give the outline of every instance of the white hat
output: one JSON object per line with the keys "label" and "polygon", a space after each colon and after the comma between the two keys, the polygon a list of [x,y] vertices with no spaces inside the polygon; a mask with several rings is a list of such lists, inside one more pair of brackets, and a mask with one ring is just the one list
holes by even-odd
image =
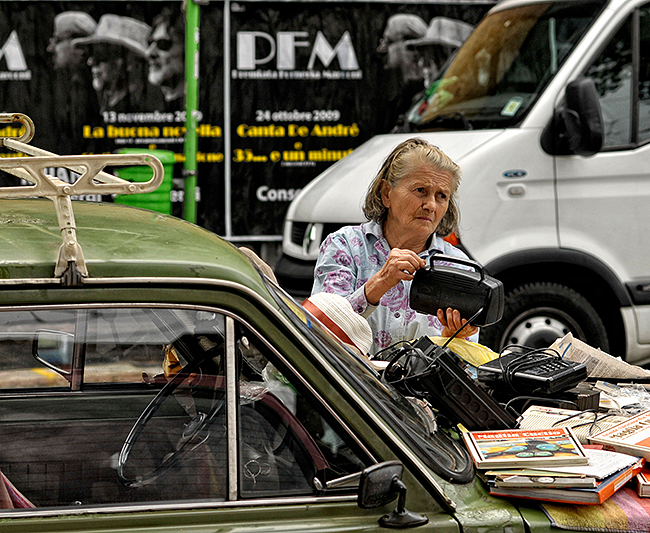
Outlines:
{"label": "white hat", "polygon": [[79,11],[66,11],[56,15],[54,19],[54,34],[60,36],[67,33],[72,35],[83,36],[91,35],[95,31],[97,24],[93,18],[88,13]]}
{"label": "white hat", "polygon": [[96,28],[93,34],[87,37],[77,38],[72,41],[72,45],[90,45],[100,43],[105,43],[122,46],[139,56],[144,57],[148,46],[148,37],[151,30],[150,26],[144,22],[128,17],[111,14],[104,14],[100,18]]}
{"label": "white hat", "polygon": [[445,17],[434,17],[430,22],[425,35],[419,38],[405,41],[406,48],[415,48],[423,46],[438,45],[445,45],[457,48],[460,47],[469,36],[473,30],[473,26],[460,20],[453,19]]}
{"label": "white hat", "polygon": [[389,17],[384,34],[387,33],[392,36],[394,41],[413,39],[419,38],[425,35],[427,31],[427,24],[421,17],[411,14],[404,14],[400,13]]}
{"label": "white hat", "polygon": [[341,296],[336,294],[322,292],[312,295],[302,303],[303,307],[327,327],[336,337],[362,355],[367,357],[372,345],[372,331],[366,319],[354,311],[348,300]]}

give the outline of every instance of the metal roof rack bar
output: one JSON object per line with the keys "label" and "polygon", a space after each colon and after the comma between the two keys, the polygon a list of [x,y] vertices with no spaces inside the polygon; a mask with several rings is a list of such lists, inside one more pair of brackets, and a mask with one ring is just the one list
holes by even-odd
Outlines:
{"label": "metal roof rack bar", "polygon": [[[31,119],[24,114],[0,114],[0,122],[21,122],[26,130],[19,138],[0,137],[0,145],[20,153],[26,153],[27,157],[0,158],[0,170],[21,178],[31,184],[8,187],[0,187],[0,198],[14,198],[45,197],[53,200],[63,241],[59,253],[54,275],[62,278],[63,284],[76,285],[81,284],[83,277],[89,276],[82,250],[76,238],[76,226],[70,196],[88,194],[128,194],[153,192],[162,182],[164,177],[164,168],[160,160],[149,154],[59,155],[25,144],[34,137],[34,125]],[[135,166],[147,165],[153,170],[153,176],[149,181],[133,183],[103,171],[106,166]],[[46,173],[46,169],[53,168],[66,168],[81,175],[72,185]]]}
{"label": "metal roof rack bar", "polygon": [[0,123],[21,123],[25,130],[21,136],[16,139],[16,140],[27,143],[33,139],[35,128],[33,121],[26,115],[19,113],[0,113]]}

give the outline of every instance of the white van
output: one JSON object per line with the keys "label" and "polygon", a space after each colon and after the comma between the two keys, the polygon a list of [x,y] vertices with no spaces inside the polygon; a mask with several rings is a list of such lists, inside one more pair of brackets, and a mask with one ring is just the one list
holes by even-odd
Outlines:
{"label": "white van", "polygon": [[343,225],[364,222],[361,206],[367,187],[392,147],[410,136],[423,137],[449,154],[462,167],[460,246],[506,286],[506,308],[503,320],[482,332],[480,342],[498,348],[510,342],[544,347],[568,331],[586,342],[637,364],[650,361],[650,3],[646,0],[506,0],[493,7],[417,105],[410,110],[401,133],[376,136],[312,181],[290,205],[285,222],[282,254],[275,268],[279,281],[297,296],[309,292],[320,242],[330,232]]}

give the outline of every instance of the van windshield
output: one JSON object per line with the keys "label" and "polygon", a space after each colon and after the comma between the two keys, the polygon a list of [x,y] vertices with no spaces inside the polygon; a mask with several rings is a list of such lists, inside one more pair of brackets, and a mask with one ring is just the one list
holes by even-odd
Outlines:
{"label": "van windshield", "polygon": [[492,12],[480,23],[448,65],[441,78],[431,84],[407,114],[405,128],[411,131],[505,128],[515,126],[523,119],[532,105],[591,25],[605,5],[603,1],[563,2],[534,3]]}

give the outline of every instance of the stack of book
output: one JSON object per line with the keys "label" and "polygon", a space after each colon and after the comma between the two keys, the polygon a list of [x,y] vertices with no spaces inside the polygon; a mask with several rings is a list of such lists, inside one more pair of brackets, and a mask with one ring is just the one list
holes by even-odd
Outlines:
{"label": "stack of book", "polygon": [[585,449],[574,434],[571,428],[563,427],[550,429],[524,429],[465,432],[463,437],[481,476],[485,481],[491,495],[576,504],[598,504],[603,502],[642,470],[645,460],[641,457],[599,449]]}
{"label": "stack of book", "polygon": [[[589,442],[602,445],[604,449],[643,457],[650,461],[650,410],[646,410],[616,425],[589,437]],[[637,484],[637,492],[640,497],[650,497],[650,470],[645,469],[636,476]]]}

